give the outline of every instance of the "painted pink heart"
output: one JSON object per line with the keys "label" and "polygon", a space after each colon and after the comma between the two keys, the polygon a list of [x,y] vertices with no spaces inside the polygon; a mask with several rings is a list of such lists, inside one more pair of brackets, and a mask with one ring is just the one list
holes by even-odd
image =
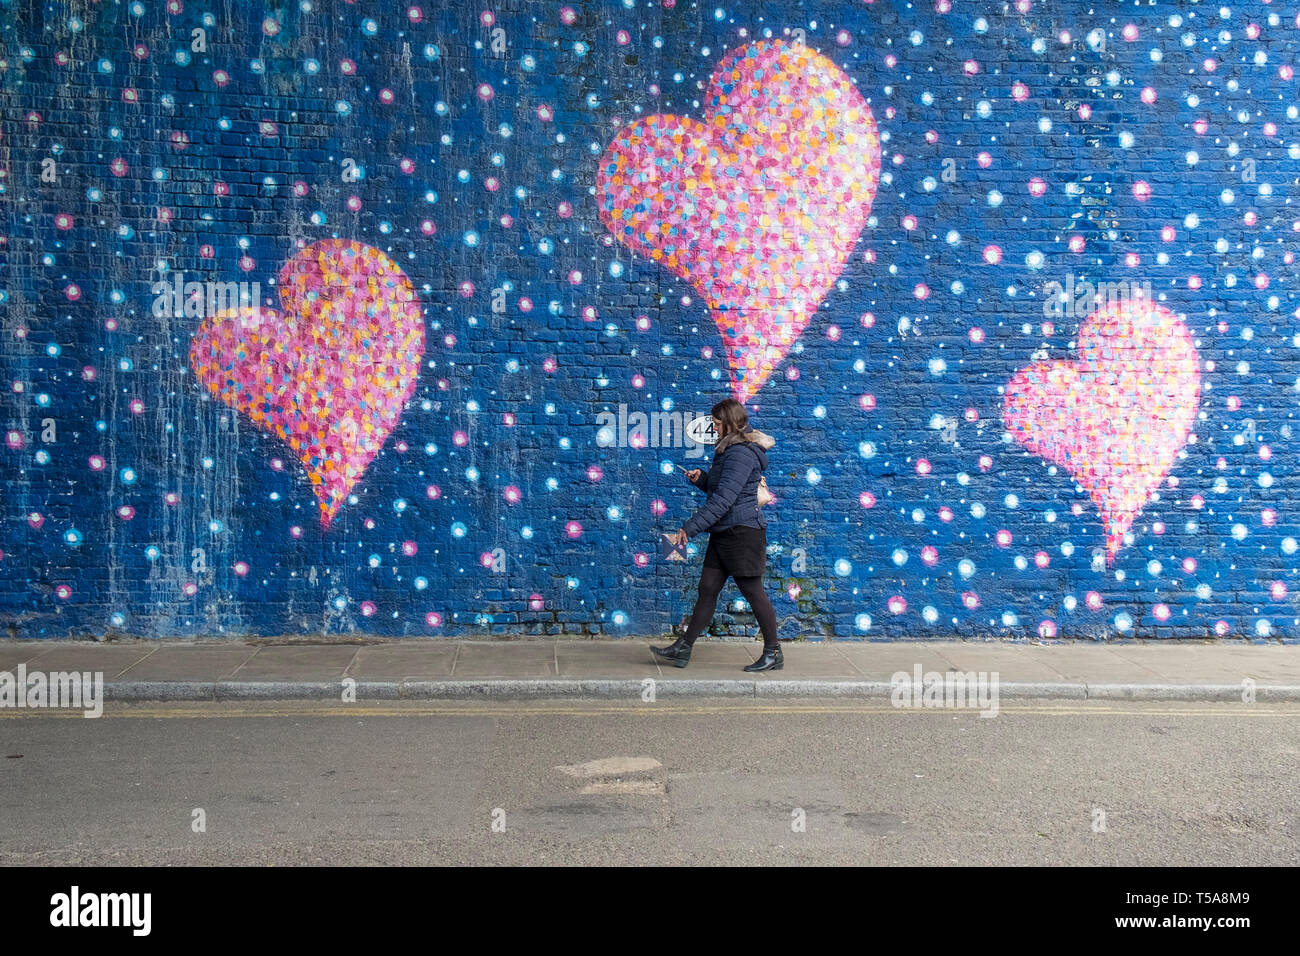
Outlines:
{"label": "painted pink heart", "polygon": [[191,341],[190,364],[201,383],[216,397],[248,417],[255,425],[283,439],[303,463],[319,503],[323,529],[331,522],[396,425],[414,389],[424,348],[422,313],[411,282],[397,264],[380,251],[355,241],[327,240],[309,245],[284,264],[279,276],[283,312],[249,307],[220,312],[204,321]]}
{"label": "painted pink heart", "polygon": [[1148,300],[1137,299],[1113,305],[1089,315],[1079,330],[1077,360],[1039,363],[1018,371],[1007,386],[1002,419],[1013,437],[1030,452],[1067,469],[1092,498],[1106,526],[1108,560],[1112,562],[1134,520],[1169,471],[1187,441],[1197,414],[1200,394],[1200,361],[1189,330],[1167,309]]}
{"label": "painted pink heart", "polygon": [[733,393],[742,403],[757,393],[800,335],[841,271],[868,217],[880,175],[880,143],[872,113],[854,84],[831,60],[803,46],[777,41],[762,41],[729,52],[718,65],[704,98],[707,109],[701,121],[672,115],[655,115],[630,123],[605,150],[596,173],[600,218],[616,239],[686,279],[702,294],[719,329],[731,370]]}

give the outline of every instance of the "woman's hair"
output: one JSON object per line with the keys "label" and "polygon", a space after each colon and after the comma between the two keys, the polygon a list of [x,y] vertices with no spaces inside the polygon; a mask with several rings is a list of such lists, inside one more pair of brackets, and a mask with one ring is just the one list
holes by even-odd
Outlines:
{"label": "woman's hair", "polygon": [[714,405],[711,410],[711,416],[722,424],[722,430],[718,437],[720,439],[733,432],[743,433],[748,426],[748,415],[743,405],[734,398],[726,398]]}

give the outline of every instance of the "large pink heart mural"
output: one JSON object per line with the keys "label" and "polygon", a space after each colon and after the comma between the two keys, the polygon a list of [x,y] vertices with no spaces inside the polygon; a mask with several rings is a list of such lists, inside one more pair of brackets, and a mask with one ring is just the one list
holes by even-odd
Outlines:
{"label": "large pink heart mural", "polygon": [[423,316],[411,282],[398,265],[380,251],[355,241],[327,240],[309,245],[284,264],[279,276],[283,314],[268,309],[238,308],[206,318],[191,342],[190,363],[198,378],[212,394],[288,444],[305,467],[320,507],[322,528],[327,528],[392,431],[414,389],[424,346]]}
{"label": "large pink heart mural", "polygon": [[1198,355],[1187,327],[1167,309],[1150,301],[1139,299],[1112,305],[1088,316],[1079,330],[1077,361],[1038,363],[1018,371],[1007,386],[1002,419],[1014,438],[1032,453],[1067,469],[1090,495],[1106,528],[1108,564],[1112,562],[1135,518],[1166,475],[1189,437],[1199,406],[1200,372]]}
{"label": "large pink heart mural", "polygon": [[801,333],[839,275],[868,217],[880,175],[880,142],[871,110],[852,82],[831,60],[803,46],[777,40],[759,42],[729,52],[716,67],[704,98],[708,108],[700,121],[673,115],[654,115],[628,124],[604,152],[596,175],[601,219],[616,239],[689,281],[707,301],[729,360],[734,396],[743,403],[757,393]]}

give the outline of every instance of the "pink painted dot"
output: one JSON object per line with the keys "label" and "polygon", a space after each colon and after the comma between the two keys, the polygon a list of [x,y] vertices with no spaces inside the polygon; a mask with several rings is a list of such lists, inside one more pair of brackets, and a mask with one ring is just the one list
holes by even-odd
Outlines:
{"label": "pink painted dot", "polygon": [[977,465],[980,471],[986,472],[992,468],[992,458],[988,455],[980,455],[977,460]]}
{"label": "pink painted dot", "polygon": [[250,565],[246,562],[241,560],[235,562],[233,566],[233,570],[236,575],[240,577],[246,576],[250,570]]}
{"label": "pink painted dot", "polygon": [[872,394],[868,393],[860,396],[859,401],[859,406],[865,411],[869,411],[874,410],[877,406],[876,397]]}
{"label": "pink painted dot", "polygon": [[962,594],[961,598],[963,606],[969,610],[977,609],[980,605],[980,600],[978,596],[975,592],[967,591]]}
{"label": "pink painted dot", "polygon": [[442,625],[443,619],[442,614],[435,612],[430,612],[426,615],[425,620],[428,627],[437,628]]}
{"label": "pink painted dot", "polygon": [[649,556],[643,552],[636,552],[633,557],[634,564],[638,567],[646,567],[649,563]]}
{"label": "pink painted dot", "polygon": [[1030,92],[1028,86],[1022,82],[1017,81],[1012,84],[1011,91],[1013,99],[1018,102],[1023,102],[1028,99]]}
{"label": "pink painted dot", "polygon": [[922,458],[916,462],[915,468],[917,475],[926,475],[930,474],[932,470],[932,466],[928,459]]}
{"label": "pink painted dot", "polygon": [[528,606],[531,611],[540,611],[544,610],[545,604],[543,597],[540,594],[534,593],[529,596],[528,602]]}
{"label": "pink painted dot", "polygon": [[984,330],[978,326],[976,327],[972,327],[968,332],[968,337],[971,342],[975,344],[980,344],[985,340],[986,334]]}
{"label": "pink painted dot", "polygon": [[1007,547],[1013,542],[1013,537],[1010,531],[1006,529],[999,529],[995,535],[995,540],[999,547]]}
{"label": "pink painted dot", "polygon": [[1101,609],[1104,603],[1101,594],[1095,591],[1088,591],[1085,596],[1085,605],[1091,610],[1096,611]]}
{"label": "pink painted dot", "polygon": [[858,502],[862,508],[867,509],[874,507],[877,502],[876,496],[872,493],[868,491],[864,491],[859,496]]}
{"label": "pink painted dot", "polygon": [[985,247],[983,251],[983,257],[985,262],[992,265],[1000,263],[1002,256],[1002,250],[998,245],[992,244]]}
{"label": "pink painted dot", "polygon": [[982,151],[977,154],[977,162],[980,167],[986,169],[991,167],[993,163],[993,158],[991,154],[986,151]]}
{"label": "pink painted dot", "polygon": [[654,499],[649,506],[652,514],[657,517],[662,516],[667,510],[667,506],[663,500],[659,499]]}
{"label": "pink painted dot", "polygon": [[441,491],[438,485],[428,485],[426,488],[426,496],[432,500],[438,500],[441,496]]}
{"label": "pink painted dot", "polygon": [[1197,566],[1196,558],[1188,557],[1181,562],[1181,566],[1184,572],[1188,574],[1195,573]]}
{"label": "pink painted dot", "polygon": [[453,433],[453,443],[458,447],[463,447],[468,444],[469,438],[466,432],[462,430],[458,430]]}
{"label": "pink painted dot", "polygon": [[359,609],[363,617],[368,617],[372,616],[376,613],[377,609],[376,605],[372,602],[368,600],[361,602]]}
{"label": "pink painted dot", "polygon": [[1170,608],[1165,603],[1157,603],[1152,609],[1153,615],[1157,621],[1164,622],[1168,620],[1171,614]]}
{"label": "pink painted dot", "polygon": [[67,585],[61,584],[56,587],[55,592],[58,597],[62,600],[66,600],[70,598],[72,594],[72,589]]}
{"label": "pink painted dot", "polygon": [[1040,637],[1049,639],[1057,637],[1057,626],[1055,622],[1050,620],[1042,620],[1038,627],[1038,633]]}
{"label": "pink painted dot", "polygon": [[865,328],[872,328],[876,321],[874,314],[868,312],[861,315],[859,321],[861,326]]}
{"label": "pink painted dot", "polygon": [[131,505],[121,505],[116,511],[117,516],[123,520],[132,520],[136,513],[136,510]]}
{"label": "pink painted dot", "polygon": [[900,595],[895,595],[888,599],[888,608],[890,612],[896,615],[904,613],[907,608],[907,602],[905,598]]}
{"label": "pink painted dot", "polygon": [[[90,456],[88,460],[89,467],[93,471],[102,471],[106,466],[106,462],[102,455],[95,454]],[[21,447],[15,446],[11,444],[11,447]]]}
{"label": "pink painted dot", "polygon": [[509,485],[503,491],[503,497],[509,504],[516,504],[521,500],[522,496],[521,490],[516,485]]}
{"label": "pink painted dot", "polygon": [[920,555],[923,563],[928,567],[932,567],[939,562],[939,551],[933,546],[927,545],[922,547]]}
{"label": "pink painted dot", "polygon": [[583,529],[581,524],[576,521],[568,521],[565,526],[565,534],[571,539],[575,539],[581,536]]}
{"label": "pink painted dot", "polygon": [[586,475],[589,481],[596,482],[600,481],[603,477],[603,471],[598,465],[591,465],[586,470]]}
{"label": "pink painted dot", "polygon": [[1134,185],[1132,190],[1134,197],[1140,201],[1146,201],[1150,199],[1152,194],[1152,187],[1145,181],[1139,179]]}
{"label": "pink painted dot", "polygon": [[1273,581],[1270,587],[1270,595],[1273,601],[1281,601],[1287,596],[1288,590],[1286,584],[1281,581]]}
{"label": "pink painted dot", "polygon": [[953,511],[949,506],[941,506],[938,510],[938,516],[942,522],[947,523],[952,521],[954,516]]}

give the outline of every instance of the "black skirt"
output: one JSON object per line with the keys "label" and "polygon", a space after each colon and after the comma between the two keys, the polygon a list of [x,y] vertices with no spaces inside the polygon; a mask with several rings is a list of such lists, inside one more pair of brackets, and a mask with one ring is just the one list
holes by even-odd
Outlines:
{"label": "black skirt", "polygon": [[702,567],[718,569],[733,577],[750,577],[761,576],[766,570],[766,529],[743,526],[735,526],[721,531],[711,532]]}

